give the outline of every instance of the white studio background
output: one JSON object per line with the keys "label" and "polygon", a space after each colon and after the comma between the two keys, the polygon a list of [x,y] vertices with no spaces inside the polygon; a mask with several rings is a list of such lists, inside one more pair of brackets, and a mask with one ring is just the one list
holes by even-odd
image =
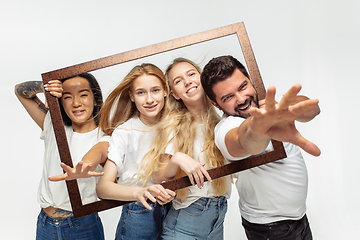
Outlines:
{"label": "white studio background", "polygon": [[[360,195],[359,191],[360,177],[358,170],[360,164],[356,148],[359,142],[356,137],[360,134],[356,119],[359,115],[354,107],[360,84],[358,82],[360,27],[360,1],[354,0],[337,1],[333,0],[272,0],[235,1],[230,0],[136,1],[116,1],[70,0],[54,1],[36,0],[30,1],[2,0],[0,4],[0,19],[1,113],[0,124],[4,130],[0,141],[2,173],[0,177],[1,206],[0,239],[35,239],[36,219],[40,209],[36,199],[38,183],[40,179],[43,159],[43,143],[40,139],[40,130],[28,115],[13,93],[15,84],[29,80],[41,80],[42,73],[207,30],[243,21],[246,27],[265,86],[275,85],[280,94],[297,82],[304,86],[301,94],[320,99],[321,114],[309,123],[297,125],[303,136],[316,143],[323,150],[320,158],[304,153],[309,175],[308,208],[307,214],[316,240],[356,239],[359,233]],[[181,56],[190,58],[202,66],[211,58],[223,54],[232,54],[241,59],[242,55],[235,40],[230,37],[224,40],[148,58],[93,72],[100,82],[105,97],[134,65],[143,62],[153,62],[163,69],[169,64],[172,58]],[[237,193],[234,187],[225,223],[225,240],[245,239],[237,203]],[[101,213],[107,239],[113,239],[121,208],[116,208]]]}

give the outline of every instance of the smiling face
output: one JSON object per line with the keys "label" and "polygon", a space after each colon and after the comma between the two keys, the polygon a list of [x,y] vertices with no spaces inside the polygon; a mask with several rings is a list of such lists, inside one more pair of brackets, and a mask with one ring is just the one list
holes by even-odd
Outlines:
{"label": "smiling face", "polygon": [[75,132],[87,132],[97,128],[93,118],[94,102],[94,96],[91,90],[89,83],[85,78],[79,77],[75,77],[67,80],[63,83],[63,92],[61,100],[64,110],[67,115],[71,120],[73,128]]}
{"label": "smiling face", "polygon": [[228,78],[213,85],[213,91],[216,97],[216,104],[214,101],[213,104],[225,113],[230,116],[239,116],[245,118],[249,117],[250,115],[247,111],[252,107],[259,107],[257,94],[253,86],[248,78],[239,70],[235,69],[234,73]]}
{"label": "smiling face", "polygon": [[134,102],[139,112],[139,117],[142,122],[147,125],[151,125],[157,122],[161,115],[161,111],[164,106],[166,93],[160,79],[153,75],[144,74],[138,77],[133,81],[130,93],[130,97],[132,102]]}
{"label": "smiling face", "polygon": [[195,102],[204,98],[204,91],[201,84],[200,78],[200,74],[194,66],[187,62],[180,62],[175,65],[168,73],[169,79],[169,83],[172,90],[172,94],[176,100],[182,99],[185,105],[189,104],[193,104]]}

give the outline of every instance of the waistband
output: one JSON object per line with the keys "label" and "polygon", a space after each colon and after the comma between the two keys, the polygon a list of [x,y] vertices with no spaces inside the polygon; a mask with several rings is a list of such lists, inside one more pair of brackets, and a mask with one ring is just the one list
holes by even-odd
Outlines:
{"label": "waistband", "polygon": [[246,220],[246,219],[242,217],[242,221],[246,222],[248,224],[256,226],[275,226],[287,223],[293,223],[297,221],[304,222],[302,221],[307,221],[307,218],[306,213],[303,217],[297,220],[284,220],[268,223],[264,224],[252,223]]}
{"label": "waistband", "polygon": [[87,216],[85,216],[78,218],[75,219],[73,216],[64,218],[54,218],[48,215],[41,209],[41,210],[38,217],[42,224],[44,225],[46,222],[52,225],[58,226],[63,225],[68,225],[71,227],[72,227],[74,222],[86,217],[93,215],[96,217],[98,217],[98,213],[91,214]]}
{"label": "waistband", "polygon": [[227,198],[224,196],[220,196],[219,197],[209,198],[203,197],[199,198],[197,201],[194,201],[203,205],[216,205],[221,204],[227,202]]}

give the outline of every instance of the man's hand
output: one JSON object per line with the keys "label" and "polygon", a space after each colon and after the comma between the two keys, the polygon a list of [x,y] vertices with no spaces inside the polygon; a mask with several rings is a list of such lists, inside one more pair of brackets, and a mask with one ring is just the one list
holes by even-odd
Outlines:
{"label": "man's hand", "polygon": [[278,104],[275,100],[275,96],[276,90],[274,86],[268,88],[266,95],[265,102],[260,108],[252,108],[248,111],[252,116],[250,127],[253,131],[258,134],[267,136],[272,139],[285,142],[289,142],[298,146],[310,154],[315,156],[319,156],[321,152],[319,148],[313,143],[303,138],[295,126],[295,120],[302,117],[306,113],[317,107],[318,108],[318,99],[306,99],[301,101],[297,101],[301,86],[300,84],[296,84],[288,90]]}

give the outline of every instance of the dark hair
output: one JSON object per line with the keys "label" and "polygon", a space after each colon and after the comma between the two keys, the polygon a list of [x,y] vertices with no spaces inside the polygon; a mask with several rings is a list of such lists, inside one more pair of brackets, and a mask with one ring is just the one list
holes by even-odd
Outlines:
{"label": "dark hair", "polygon": [[[100,111],[102,107],[103,101],[101,89],[96,79],[92,74],[88,73],[83,73],[76,76],[71,77],[60,80],[63,84],[66,80],[76,77],[81,77],[87,80],[90,86],[90,88],[94,96],[95,103],[92,116],[93,115],[96,126],[98,126],[100,119]],[[63,119],[64,125],[68,126],[72,126],[72,122],[70,118],[66,114],[61,102],[61,98],[59,98],[58,101],[60,106],[61,114]]]}
{"label": "dark hair", "polygon": [[216,98],[215,94],[212,89],[215,84],[222,81],[226,80],[228,78],[234,73],[235,69],[239,69],[246,77],[250,79],[248,74],[243,64],[242,64],[235,58],[229,55],[230,56],[222,56],[211,59],[206,65],[203,70],[201,74],[201,83],[204,90],[207,95],[212,101],[216,102]]}

